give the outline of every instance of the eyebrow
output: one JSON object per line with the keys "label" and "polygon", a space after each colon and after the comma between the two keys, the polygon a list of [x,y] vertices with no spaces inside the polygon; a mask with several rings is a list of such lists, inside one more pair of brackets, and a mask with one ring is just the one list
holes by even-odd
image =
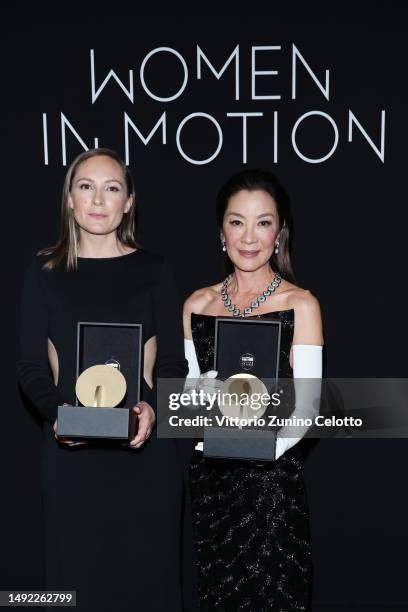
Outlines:
{"label": "eyebrow", "polygon": [[[256,217],[258,218],[258,219],[262,217],[269,216],[275,216],[275,214],[271,212],[266,212],[268,213],[262,213]],[[245,216],[239,213],[231,211],[231,212],[228,213],[228,216],[231,215],[237,216],[243,218],[245,218]]]}
{"label": "eyebrow", "polygon": [[[105,183],[116,182],[122,185],[123,183],[119,179],[111,178],[113,179],[108,179],[105,181],[104,181]],[[93,179],[86,177],[81,177],[75,180],[78,182],[81,180],[87,180],[91,182],[93,182]]]}

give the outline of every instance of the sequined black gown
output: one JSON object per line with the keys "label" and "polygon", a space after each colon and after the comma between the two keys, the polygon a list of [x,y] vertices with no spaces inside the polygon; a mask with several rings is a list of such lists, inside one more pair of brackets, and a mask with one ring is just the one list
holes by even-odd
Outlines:
{"label": "sequined black gown", "polygon": [[[300,442],[273,463],[263,466],[232,460],[204,459],[201,452],[194,450],[191,468],[191,488],[194,524],[200,581],[201,612],[305,612],[309,610],[309,591],[311,572],[311,554],[307,499],[303,475]],[[191,314],[192,333],[201,372],[213,369],[215,321],[214,316]],[[294,310],[286,310],[263,315],[263,318],[279,318],[282,323],[281,347],[279,376],[283,378],[292,377],[289,356],[294,326]]]}

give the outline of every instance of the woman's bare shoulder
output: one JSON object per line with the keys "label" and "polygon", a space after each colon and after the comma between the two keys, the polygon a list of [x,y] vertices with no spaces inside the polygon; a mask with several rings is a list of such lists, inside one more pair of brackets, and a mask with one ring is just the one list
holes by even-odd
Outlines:
{"label": "woman's bare shoulder", "polygon": [[293,308],[295,312],[295,325],[294,344],[323,344],[323,335],[321,313],[319,302],[317,298],[309,290],[294,286],[291,290],[288,299],[289,308]]}
{"label": "woman's bare shoulder", "polygon": [[314,296],[310,290],[302,288],[298,286],[291,283],[287,283],[287,299],[289,307],[298,310],[312,311],[313,310],[320,309],[318,299]]}
{"label": "woman's bare shoulder", "polygon": [[214,302],[219,299],[221,288],[221,283],[196,290],[187,298],[184,304],[183,311],[184,334],[186,339],[192,339],[191,324],[191,313],[200,314],[205,314],[210,310],[213,303]]}
{"label": "woman's bare shoulder", "polygon": [[198,289],[191,294],[186,300],[184,304],[184,313],[189,314],[193,313],[202,314],[207,310],[213,301],[219,299],[221,288],[221,283],[216,283],[218,284]]}

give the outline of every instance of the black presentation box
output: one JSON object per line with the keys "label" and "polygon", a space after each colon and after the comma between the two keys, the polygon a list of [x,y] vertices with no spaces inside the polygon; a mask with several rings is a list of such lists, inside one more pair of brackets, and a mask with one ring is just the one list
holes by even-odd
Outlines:
{"label": "black presentation box", "polygon": [[117,367],[125,377],[127,386],[125,397],[117,407],[85,407],[79,404],[78,398],[75,406],[58,406],[57,431],[58,438],[84,438],[122,440],[132,439],[135,435],[137,424],[137,417],[131,409],[140,399],[140,394],[142,359],[142,324],[128,324],[89,322],[78,322],[77,329],[77,340],[76,379],[86,369],[95,365],[108,364],[112,367]]}
{"label": "black presentation box", "polygon": [[[281,320],[267,319],[238,319],[231,317],[217,317],[215,324],[214,370],[218,371],[217,378],[224,381],[234,374],[243,373],[253,375],[263,382],[269,394],[275,393],[277,389],[279,366],[281,327]],[[204,428],[204,456],[208,457],[237,459],[257,461],[275,461],[276,427],[258,426],[243,427],[218,425],[214,416],[223,414],[216,403],[212,412],[212,426]],[[264,417],[267,424],[270,410],[267,406]]]}

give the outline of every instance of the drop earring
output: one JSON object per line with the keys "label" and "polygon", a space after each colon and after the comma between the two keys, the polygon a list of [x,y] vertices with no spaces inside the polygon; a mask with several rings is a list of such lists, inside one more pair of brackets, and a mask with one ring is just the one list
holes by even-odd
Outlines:
{"label": "drop earring", "polygon": [[222,247],[222,251],[225,252],[226,252],[226,243],[224,239],[221,240]]}
{"label": "drop earring", "polygon": [[275,244],[275,254],[278,254],[279,252],[279,239]]}

